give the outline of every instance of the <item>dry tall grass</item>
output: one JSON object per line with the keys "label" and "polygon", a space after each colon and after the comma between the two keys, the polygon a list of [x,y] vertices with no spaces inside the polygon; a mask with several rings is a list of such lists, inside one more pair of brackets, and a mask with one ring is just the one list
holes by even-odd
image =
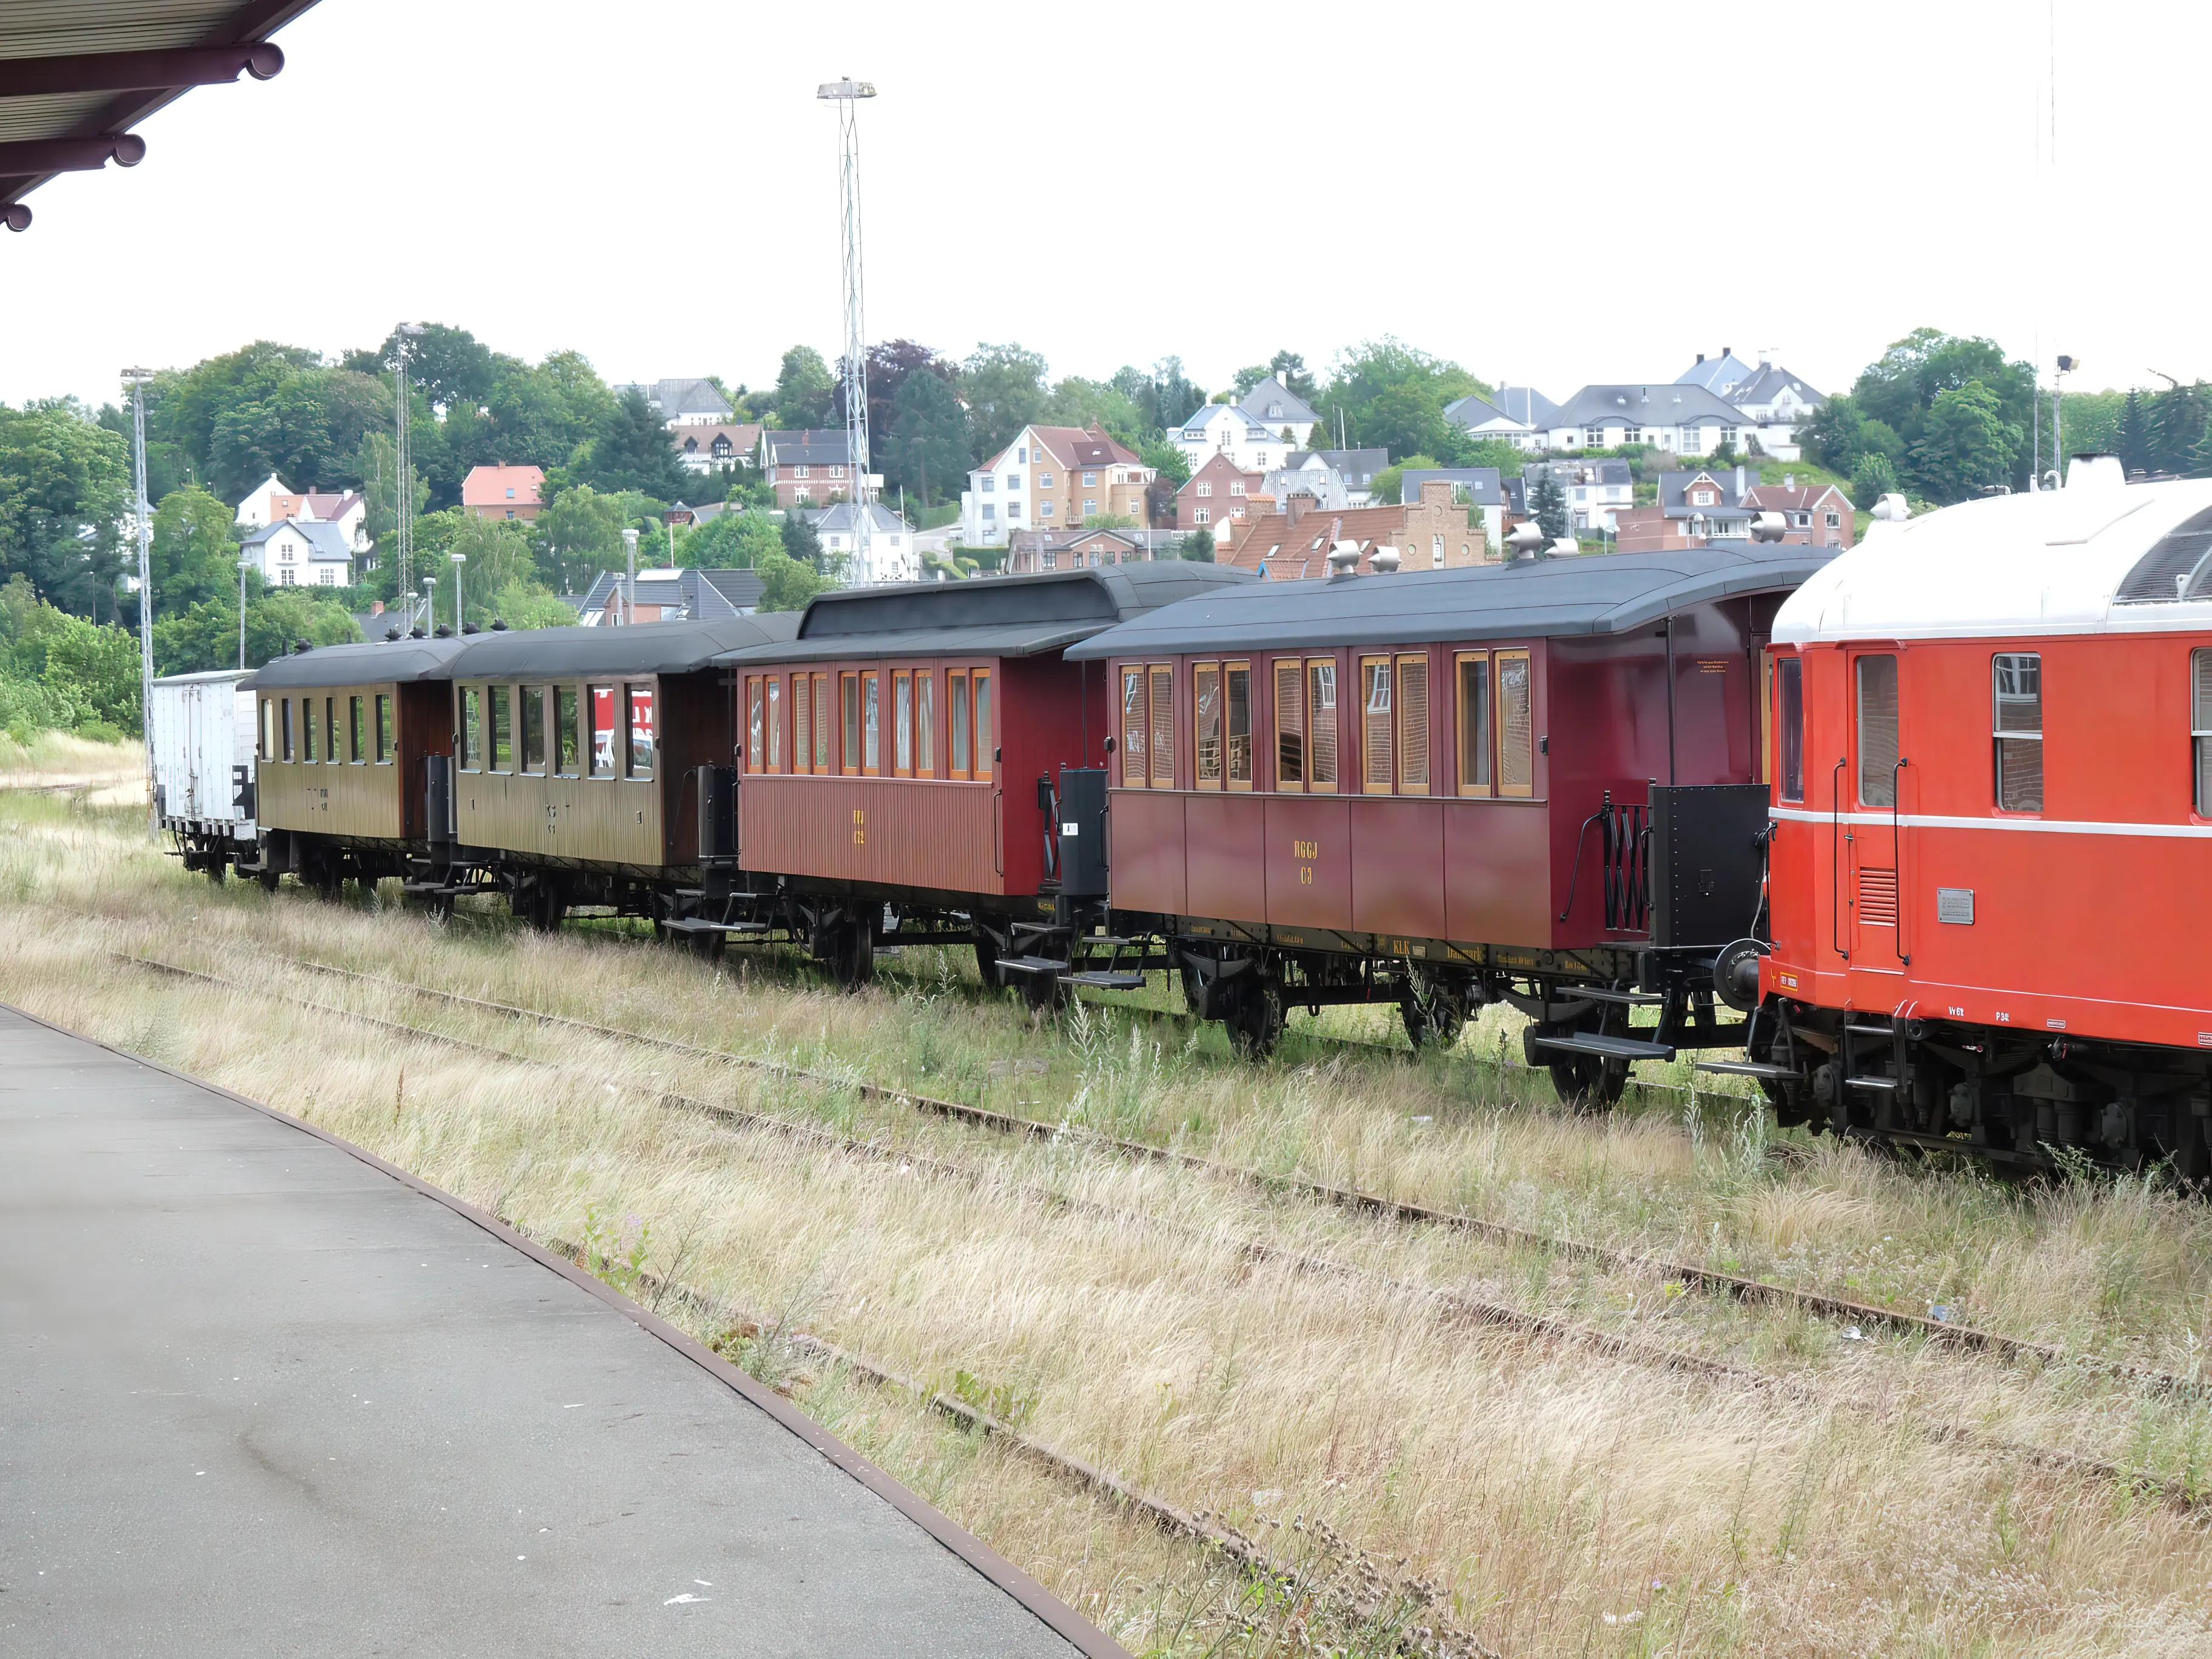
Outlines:
{"label": "dry tall grass", "polygon": [[[1299,1627],[1211,1560],[881,1391],[802,1361],[773,1334],[801,1328],[1018,1419],[1026,1429],[1194,1510],[1324,1518],[1358,1547],[1439,1581],[1449,1624],[1510,1652],[2103,1653],[2200,1651],[2212,1613],[2201,1522],[2120,1483],[2045,1468],[1997,1443],[2066,1450],[2196,1480],[2212,1446],[2205,1411],[2067,1367],[2044,1372],[1690,1294],[1648,1277],[1316,1207],[1179,1169],[1117,1160],[1076,1141],[1018,1143],[861,1100],[854,1091],[505,1019],[301,969],[309,958],[799,1062],[835,1076],[895,1080],[1559,1230],[1955,1310],[2002,1328],[2179,1368],[2195,1365],[2203,1333],[2205,1212],[2144,1183],[2025,1192],[1821,1146],[1778,1161],[1760,1121],[1724,1099],[1702,1113],[1651,1108],[1595,1122],[1561,1112],[1541,1082],[1483,1059],[1494,1022],[1456,1054],[1420,1060],[1312,1047],[1257,1073],[1232,1066],[1212,1039],[1095,1013],[1039,1030],[946,954],[910,952],[874,991],[840,997],[787,958],[716,969],[604,927],[542,939],[483,911],[441,927],[390,908],[209,886],[154,860],[131,821],[21,796],[0,806],[0,996],[307,1117],[538,1231],[600,1240],[769,1320],[739,1357],[1136,1648],[1182,1654],[1382,1650],[1385,1632]],[[1446,1290],[1758,1368],[1790,1386],[1755,1387],[1518,1334],[1457,1316]],[[873,1149],[863,1156],[727,1128],[664,1101],[672,1093],[834,1127]],[[386,1032],[291,1001],[303,998],[514,1051],[536,1066]],[[155,954],[237,981],[230,991],[116,966],[109,951]],[[1324,1256],[1355,1271],[1316,1274],[1252,1247]]]}

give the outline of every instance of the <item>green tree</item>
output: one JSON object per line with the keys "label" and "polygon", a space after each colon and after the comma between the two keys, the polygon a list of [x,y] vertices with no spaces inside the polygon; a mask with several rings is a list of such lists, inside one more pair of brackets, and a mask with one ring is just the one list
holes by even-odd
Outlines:
{"label": "green tree", "polygon": [[1455,363],[1435,357],[1388,336],[1352,347],[1340,356],[1327,397],[1332,410],[1341,410],[1347,439],[1355,447],[1382,447],[1395,453],[1438,453],[1452,447],[1454,429],[1442,414],[1447,404],[1471,392],[1488,396],[1492,389]]}
{"label": "green tree", "polygon": [[522,592],[547,592],[539,580],[529,539],[520,524],[455,513],[434,516],[450,522],[435,527],[431,538],[438,550],[434,568],[437,583],[434,618],[451,625],[455,574],[451,555],[461,554],[467,561],[459,572],[465,605],[465,620],[483,626],[503,617],[500,601],[509,593]]}
{"label": "green tree", "polygon": [[679,541],[678,562],[685,567],[763,568],[770,559],[786,556],[781,528],[766,513],[756,510],[743,512],[726,511]]}
{"label": "green tree", "polygon": [[72,399],[33,402],[18,412],[0,404],[0,575],[25,575],[40,598],[78,615],[114,619],[114,585],[123,570],[120,526],[131,497],[127,447],[117,434],[100,427]]}
{"label": "green tree", "polygon": [[2006,421],[2001,396],[1978,380],[1968,380],[1964,386],[1939,391],[1922,422],[1922,435],[1910,454],[1912,480],[1929,498],[1944,502],[1962,501],[1988,486],[2009,481],[2027,437],[2021,427]]}
{"label": "green tree", "polygon": [[1237,370],[1233,377],[1234,399],[1240,400],[1250,393],[1254,387],[1270,378],[1273,371],[1267,365],[1250,365]]}
{"label": "green tree", "polygon": [[1138,451],[1145,465],[1156,471],[1161,478],[1178,489],[1188,481],[1192,471],[1187,453],[1182,447],[1161,437],[1143,444]]}
{"label": "green tree", "polygon": [[592,443],[582,468],[583,480],[601,492],[634,490],[665,502],[678,499],[687,482],[674,453],[665,424],[638,389],[633,388],[617,403],[611,415]]}
{"label": "green tree", "polygon": [[1416,454],[1388,467],[1374,476],[1370,486],[1371,498],[1376,504],[1396,505],[1401,503],[1403,473],[1408,470],[1429,470],[1437,468],[1439,463],[1432,457],[1424,454]]}
{"label": "green tree", "polygon": [[[1962,459],[1960,444],[1975,452],[1978,443],[1972,430],[1980,423],[1954,401],[1940,422],[1934,411],[1944,392],[1960,392],[1977,383],[1993,404],[1994,441],[2010,430],[2023,440],[2006,446],[2007,470],[1996,477],[1978,477],[1973,489],[1994,483],[2026,483],[2024,438],[2033,413],[2034,374],[2031,364],[2007,360],[1994,341],[1953,336],[1923,327],[1891,345],[1881,358],[1863,371],[1851,390],[1856,412],[1869,427],[1878,422],[1898,439],[1899,473],[1911,491],[1940,502],[1959,500],[1960,480],[1988,459]],[[1877,447],[1862,429],[1862,445],[1856,453],[1829,461],[1826,439],[1820,445],[1825,463],[1840,471],[1855,467],[1857,456]],[[1978,409],[1983,399],[1968,400]]]}
{"label": "green tree", "polygon": [[[2141,392],[2130,389],[2125,395],[2114,446],[2126,471],[2131,474],[2139,471],[2148,471],[2152,465],[2152,435],[2148,411]],[[2078,424],[2069,422],[2069,429],[2076,434],[2073,447],[2077,453],[2105,447],[2086,439]]]}
{"label": "green tree", "polygon": [[[174,490],[163,499],[153,516],[149,551],[155,617],[174,610],[180,610],[236,586],[239,548],[233,536],[233,510],[205,489],[192,486]],[[136,625],[135,605],[129,620]]]}
{"label": "green tree", "polygon": [[969,442],[968,416],[950,384],[934,374],[921,373],[908,376],[895,396],[885,470],[888,482],[906,486],[928,505],[960,487],[975,460]]}
{"label": "green tree", "polygon": [[763,581],[763,594],[759,608],[764,611],[787,611],[803,609],[812,598],[835,586],[835,582],[805,562],[786,556],[777,556],[757,567]]}
{"label": "green tree", "polygon": [[1569,510],[1565,493],[1547,465],[1537,471],[1528,496],[1530,513],[1547,538],[1557,540],[1570,534]]}
{"label": "green tree", "polygon": [[820,429],[829,425],[837,385],[821,354],[810,346],[794,345],[784,353],[778,380],[773,394],[773,423],[776,429]]}
{"label": "green tree", "polygon": [[982,345],[963,363],[960,389],[968,404],[969,428],[975,453],[987,459],[999,454],[1025,426],[1043,420],[1048,398],[1045,358],[1015,343]]}
{"label": "green tree", "polygon": [[2185,475],[2196,470],[2197,455],[2212,428],[2212,389],[2202,380],[2187,385],[2172,381],[2166,389],[2154,394],[2150,413],[2152,466],[2159,471]]}
{"label": "green tree", "polygon": [[1177,557],[1186,561],[1212,563],[1216,562],[1217,544],[1211,529],[1200,527],[1179,538],[1176,544]]}
{"label": "green tree", "polygon": [[[303,638],[316,647],[358,641],[362,635],[341,602],[301,587],[264,589],[258,573],[249,573],[246,665],[256,667],[290,652],[294,642]],[[208,672],[238,665],[238,610],[235,586],[174,616],[157,617],[155,631],[155,666],[158,674]]]}
{"label": "green tree", "polygon": [[819,536],[811,522],[796,511],[787,514],[781,526],[780,538],[783,550],[787,556],[826,575],[824,550]]}
{"label": "green tree", "polygon": [[562,592],[581,592],[600,571],[623,568],[627,554],[621,533],[625,525],[625,498],[619,495],[604,495],[582,483],[564,489],[547,501],[529,532],[541,574]]}
{"label": "green tree", "polygon": [[1879,453],[1869,453],[1861,457],[1851,475],[1849,494],[1854,506],[1862,510],[1870,510],[1883,495],[1896,492],[1899,487],[1895,472],[1887,457]]}
{"label": "green tree", "polygon": [[1269,372],[1285,383],[1286,389],[1310,404],[1314,404],[1320,393],[1315,377],[1308,369],[1302,355],[1279,349],[1273,356],[1268,366]]}

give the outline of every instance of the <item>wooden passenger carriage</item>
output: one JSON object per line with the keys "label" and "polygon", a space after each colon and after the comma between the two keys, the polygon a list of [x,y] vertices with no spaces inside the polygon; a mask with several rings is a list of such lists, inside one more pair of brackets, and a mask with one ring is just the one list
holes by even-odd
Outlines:
{"label": "wooden passenger carriage", "polygon": [[[1753,929],[1759,902],[1761,654],[1776,608],[1827,556],[1822,549],[1744,545],[1291,583],[1226,591],[1126,623],[1068,653],[1109,662],[1115,698],[1112,878],[1119,933],[1153,929],[1173,941],[1194,1000],[1255,1047],[1271,1042],[1285,1005],[1397,1000],[1414,1036],[1449,1034],[1482,1000],[1507,998],[1539,1017],[1534,1057],[1559,1066],[1577,1089],[1617,1087],[1630,1059],[1729,1037],[1711,1018],[1711,976],[1717,949]],[[1656,1042],[1626,1036],[1628,1009],[1646,1001],[1662,1010]],[[1695,865],[1669,868],[1695,842]]]}

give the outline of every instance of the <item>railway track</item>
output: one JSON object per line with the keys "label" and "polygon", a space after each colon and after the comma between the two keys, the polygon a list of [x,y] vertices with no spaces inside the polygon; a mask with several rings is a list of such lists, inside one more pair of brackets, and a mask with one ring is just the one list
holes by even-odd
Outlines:
{"label": "railway track", "polygon": [[[1884,1411],[1801,1381],[1674,1347],[1617,1335],[1444,1289],[1410,1284],[1357,1266],[1248,1240],[1229,1239],[1188,1225],[1024,1182],[1014,1189],[1030,1201],[1170,1234],[1205,1248],[1227,1247],[1249,1263],[1281,1265],[1300,1273],[1359,1279],[1383,1292],[1428,1300],[1452,1316],[1552,1345],[1577,1346],[1613,1359],[1857,1413]],[[1933,1444],[1954,1444],[2060,1474],[2088,1477],[2192,1511],[2212,1498],[2191,1481],[2148,1474],[2110,1462],[1945,1425],[1912,1425],[1913,1431]],[[657,1100],[735,1129],[769,1133],[872,1162],[891,1161],[938,1179],[974,1183],[977,1172],[940,1159],[781,1117],[658,1090]],[[854,1087],[850,1081],[770,1061],[752,1061],[674,1039],[635,1036],[614,1028],[291,957],[287,963],[556,1026],[571,1027],[618,1042],[637,1042],[835,1088]],[[392,1035],[427,1041],[531,1068],[559,1072],[557,1064],[486,1043],[286,994],[278,999],[324,1016],[343,1018]],[[155,958],[117,954],[116,962],[243,994],[264,994],[240,981]],[[2075,1358],[2112,1376],[2144,1384],[2167,1383],[2172,1393],[2195,1388],[2187,1378]],[[925,1097],[861,1084],[871,1098],[909,1102]],[[984,1112],[989,1117],[1049,1133],[1053,1127]],[[1236,1167],[1177,1158],[1200,1169],[1224,1170]],[[1649,1266],[1645,1258],[1620,1255],[1623,1266]],[[1069,1459],[1087,1478],[1099,1473]],[[1142,1146],[1090,1137],[1106,1145]]]}

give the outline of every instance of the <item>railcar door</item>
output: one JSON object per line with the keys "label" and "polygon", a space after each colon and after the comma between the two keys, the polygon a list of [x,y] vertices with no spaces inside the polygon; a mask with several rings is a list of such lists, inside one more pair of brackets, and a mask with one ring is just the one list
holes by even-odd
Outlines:
{"label": "railcar door", "polygon": [[1850,663],[1850,726],[1849,763],[1837,787],[1844,796],[1844,830],[1834,854],[1839,861],[1845,930],[1852,967],[1863,971],[1900,974],[1905,962],[1899,927],[1903,842],[1900,792],[1905,789],[1908,763],[1902,745],[1900,686],[1902,653],[1877,649],[1853,653]]}

